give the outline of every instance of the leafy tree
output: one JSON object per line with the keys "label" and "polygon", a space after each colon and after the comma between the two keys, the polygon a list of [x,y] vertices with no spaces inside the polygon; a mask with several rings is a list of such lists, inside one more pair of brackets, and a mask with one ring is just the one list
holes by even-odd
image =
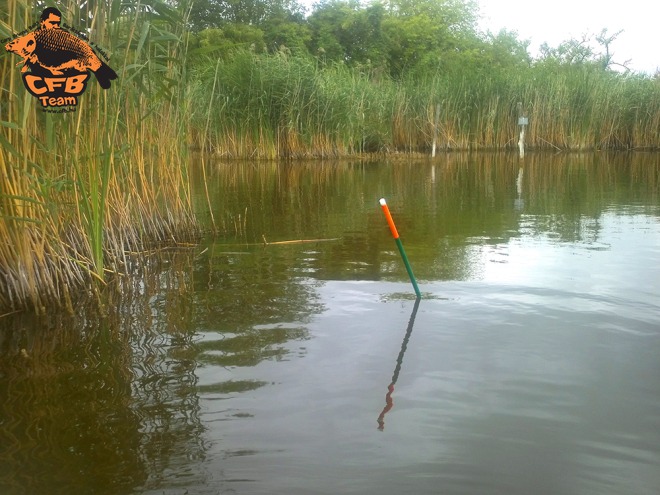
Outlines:
{"label": "leafy tree", "polygon": [[531,62],[531,58],[529,54],[528,49],[530,43],[528,40],[522,41],[519,40],[516,32],[501,30],[496,36],[490,36],[489,42],[492,47],[494,58],[503,64],[520,65],[518,64],[527,65]]}
{"label": "leafy tree", "polygon": [[195,0],[192,4],[188,20],[190,28],[195,32],[198,32],[208,28],[214,28],[218,27],[223,23],[225,10],[221,2],[214,0]]}
{"label": "leafy tree", "polygon": [[193,55],[211,55],[215,57],[225,57],[237,49],[244,49],[253,51],[258,53],[265,51],[266,47],[263,31],[253,26],[242,24],[228,24],[223,28],[212,28],[206,29],[200,32],[197,38],[197,45],[193,51]]}
{"label": "leafy tree", "polygon": [[295,0],[195,0],[189,15],[189,22],[193,31],[200,31],[206,28],[215,27],[220,27],[228,23],[236,23],[248,25],[261,26],[272,18],[285,15],[298,16],[302,21],[304,12],[304,8]]}
{"label": "leafy tree", "polygon": [[288,10],[283,8],[273,12],[270,16],[262,25],[264,32],[264,38],[270,52],[285,49],[298,53],[307,53],[307,45],[311,39],[311,33],[308,25],[302,12],[298,10]]}
{"label": "leafy tree", "polygon": [[417,15],[398,17],[390,17],[384,24],[384,33],[387,41],[386,48],[387,56],[391,73],[395,76],[401,75],[406,70],[411,70],[431,54],[438,56],[441,49],[443,28],[426,15]]}
{"label": "leafy tree", "polygon": [[256,52],[268,50],[274,51],[285,47],[297,51],[306,50],[306,44],[310,38],[309,30],[306,25],[302,6],[295,0],[196,0],[189,17],[191,28],[198,33],[193,42],[194,54],[211,54],[222,57],[236,48],[249,49]]}
{"label": "leafy tree", "polygon": [[311,39],[308,45],[310,53],[320,56],[323,60],[332,61],[346,61],[351,60],[347,52],[354,43],[353,35],[354,31],[353,26],[360,8],[360,3],[356,0],[327,0],[316,5],[313,12],[307,20],[311,31]]}
{"label": "leafy tree", "polygon": [[320,55],[326,60],[341,61],[353,66],[385,66],[390,75],[399,76],[405,72],[416,69],[427,60],[436,59],[443,53],[466,48],[469,43],[475,45],[476,21],[476,4],[470,0],[394,0],[387,2],[375,1],[365,7],[356,0],[326,0],[317,5],[308,20],[313,37],[308,45],[311,53]]}
{"label": "leafy tree", "polygon": [[311,38],[309,29],[305,24],[293,22],[281,19],[274,19],[266,23],[264,36],[269,51],[273,51],[287,49],[297,53],[307,53],[307,44]]}
{"label": "leafy tree", "polygon": [[503,29],[497,34],[488,33],[482,46],[482,50],[485,62],[491,69],[495,67],[506,69],[512,69],[518,67],[528,67],[531,63],[531,58],[528,51],[529,41],[520,41],[516,32]]}
{"label": "leafy tree", "polygon": [[604,69],[623,68],[627,73],[630,60],[620,62],[614,61],[614,54],[611,47],[612,44],[623,31],[621,30],[613,34],[609,34],[607,29],[603,29],[599,34],[594,36],[585,34],[579,39],[574,38],[564,41],[554,48],[545,43],[541,47],[541,52],[540,63],[546,64],[567,65],[590,65]]}
{"label": "leafy tree", "polygon": [[541,55],[540,60],[561,65],[582,64],[593,60],[594,52],[589,43],[589,37],[585,35],[580,39],[572,38],[561,43],[556,47],[550,47],[547,43],[543,43],[540,48]]}
{"label": "leafy tree", "polygon": [[389,3],[390,14],[394,17],[408,17],[421,16],[429,18],[450,31],[455,33],[462,32],[474,32],[476,28],[478,8],[477,3],[473,0],[391,0]]}
{"label": "leafy tree", "polygon": [[[394,0],[389,3],[389,16],[384,23],[383,29],[386,40],[386,48],[391,74],[396,77],[410,71],[438,70],[438,63],[446,63],[464,52],[476,49],[478,44],[476,34],[477,7],[475,2],[468,0]],[[422,65],[426,65],[431,64],[425,69]]]}
{"label": "leafy tree", "polygon": [[347,36],[350,36],[351,41],[346,48],[347,58],[356,65],[375,66],[380,66],[386,63],[387,59],[386,53],[385,36],[383,30],[383,23],[387,15],[386,7],[381,3],[377,2],[365,8],[358,10],[353,17],[352,22],[347,31]]}

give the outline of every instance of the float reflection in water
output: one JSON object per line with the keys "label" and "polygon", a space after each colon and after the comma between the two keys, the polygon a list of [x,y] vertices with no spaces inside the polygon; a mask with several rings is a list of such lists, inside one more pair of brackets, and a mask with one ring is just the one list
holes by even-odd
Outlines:
{"label": "float reflection in water", "polygon": [[397,356],[396,365],[390,384],[387,388],[388,392],[386,394],[385,399],[386,405],[381,412],[377,421],[379,430],[384,430],[385,424],[385,415],[391,410],[394,405],[392,395],[401,370],[404,356],[409,340],[413,330],[415,320],[421,299],[418,297],[415,301],[414,305],[398,357]]}

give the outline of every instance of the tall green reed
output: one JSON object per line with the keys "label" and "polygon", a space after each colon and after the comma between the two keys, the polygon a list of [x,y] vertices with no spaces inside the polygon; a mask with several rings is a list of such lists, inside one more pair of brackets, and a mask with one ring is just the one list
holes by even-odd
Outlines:
{"label": "tall green reed", "polygon": [[[2,58],[2,87],[8,89],[0,102],[0,139],[3,145],[0,151],[0,282],[0,307],[14,309],[29,306],[40,309],[53,304],[70,304],[74,292],[98,279],[103,280],[108,271],[121,272],[126,252],[142,249],[157,242],[178,242],[196,234],[197,228],[191,207],[187,165],[186,129],[187,121],[184,15],[168,6],[166,2],[155,0],[130,5],[115,0],[89,4],[89,14],[81,17],[78,2],[71,1],[59,6],[65,22],[81,30],[89,30],[91,40],[111,55],[110,64],[119,76],[109,90],[102,90],[92,78],[74,114],[50,114],[39,111],[33,97],[24,90],[13,56]],[[31,24],[40,14],[29,4],[20,0],[9,0],[9,24],[1,29],[19,31]]]}
{"label": "tall green reed", "polygon": [[377,151],[428,152],[434,135],[435,107],[440,106],[439,139],[441,148],[462,150],[515,149],[519,130],[517,106],[520,101],[529,119],[528,144],[530,148],[560,150],[658,148],[657,125],[660,118],[660,84],[649,77],[620,75],[591,66],[553,67],[541,64],[531,67],[510,70],[457,67],[449,71],[394,80],[374,71],[348,68],[342,64],[326,66],[309,57],[282,54],[268,55],[244,51],[227,58],[196,62],[191,93],[196,101],[204,102],[191,116],[192,141],[198,146],[227,157],[260,158],[349,155]]}

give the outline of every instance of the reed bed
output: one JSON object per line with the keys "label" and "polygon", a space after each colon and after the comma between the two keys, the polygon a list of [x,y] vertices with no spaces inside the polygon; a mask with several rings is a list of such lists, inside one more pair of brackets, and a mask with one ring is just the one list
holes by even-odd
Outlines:
{"label": "reed bed", "polygon": [[[659,149],[660,79],[643,76],[625,76],[591,66],[554,66],[543,64],[509,70],[458,66],[446,71],[393,79],[376,68],[350,68],[343,64],[326,64],[313,57],[282,52],[267,55],[240,50],[225,58],[186,60],[186,2],[178,2],[176,8],[161,0],[145,0],[138,4],[115,2],[93,3],[94,12],[85,12],[76,1],[61,2],[64,22],[90,34],[90,39],[111,55],[110,64],[120,76],[109,90],[101,90],[92,78],[75,114],[42,113],[37,102],[23,87],[15,55],[5,53],[0,60],[0,307],[4,310],[32,307],[42,311],[52,304],[71,307],[76,292],[125,269],[127,253],[144,250],[156,244],[186,241],[199,234],[190,192],[188,146],[229,158],[267,159],[282,158],[333,158],[378,153],[428,153],[435,135],[441,150],[515,150],[518,133],[519,102],[528,118],[527,145],[530,149],[571,150]],[[6,4],[6,23],[0,21],[0,37],[6,38],[29,27],[41,14],[28,0],[9,0]]]}
{"label": "reed bed", "polygon": [[[182,241],[196,235],[197,227],[191,208],[185,140],[186,117],[184,65],[185,47],[182,34],[183,18],[174,10],[162,10],[158,17],[151,8],[126,8],[115,10],[100,2],[91,16],[81,16],[77,1],[59,5],[64,22],[80,30],[91,28],[90,39],[111,55],[110,64],[120,76],[108,90],[102,90],[92,78],[74,113],[55,114],[41,111],[38,102],[24,89],[14,55],[3,56],[0,85],[5,88],[0,103],[0,232],[0,309],[11,310],[28,307],[41,311],[53,305],[70,307],[76,292],[106,278],[108,273],[121,273],[127,252],[141,250],[158,243]],[[27,28],[40,14],[29,2],[10,0],[8,4],[9,24],[0,26],[2,38]],[[147,2],[161,9],[161,2]]]}
{"label": "reed bed", "polygon": [[[191,91],[198,103],[191,116],[191,137],[193,145],[229,158],[334,157],[377,152],[427,152],[437,131],[441,150],[492,150],[515,149],[518,137],[518,103],[522,103],[525,116],[529,118],[527,148],[543,150],[659,149],[658,129],[660,125],[660,81],[647,76],[623,75],[592,66],[554,66],[539,64],[506,72],[500,69],[457,68],[450,72],[394,80],[379,73],[348,68],[342,64],[325,66],[310,57],[283,54],[267,55],[244,51],[225,59],[196,63]],[[439,105],[440,117],[437,128],[434,116]]]}

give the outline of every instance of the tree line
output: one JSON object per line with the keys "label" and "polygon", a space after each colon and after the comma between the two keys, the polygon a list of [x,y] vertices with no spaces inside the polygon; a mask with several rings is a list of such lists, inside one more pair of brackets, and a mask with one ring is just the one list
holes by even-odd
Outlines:
{"label": "tree line", "polygon": [[206,55],[215,58],[227,57],[240,48],[262,54],[282,52],[315,57],[324,64],[341,63],[351,67],[397,78],[412,76],[419,77],[440,71],[451,71],[458,67],[470,66],[474,69],[505,70],[528,67],[534,64],[557,65],[587,65],[608,70],[627,71],[628,61],[614,60],[611,47],[622,32],[609,33],[605,28],[600,33],[567,40],[554,48],[544,43],[539,57],[533,60],[528,51],[529,42],[519,38],[516,32],[504,30],[497,33],[481,32],[478,28],[478,4],[472,0],[376,0],[366,3],[355,0],[322,0],[314,5],[309,12],[295,0],[195,0],[187,19],[192,36],[190,54],[195,61]]}

